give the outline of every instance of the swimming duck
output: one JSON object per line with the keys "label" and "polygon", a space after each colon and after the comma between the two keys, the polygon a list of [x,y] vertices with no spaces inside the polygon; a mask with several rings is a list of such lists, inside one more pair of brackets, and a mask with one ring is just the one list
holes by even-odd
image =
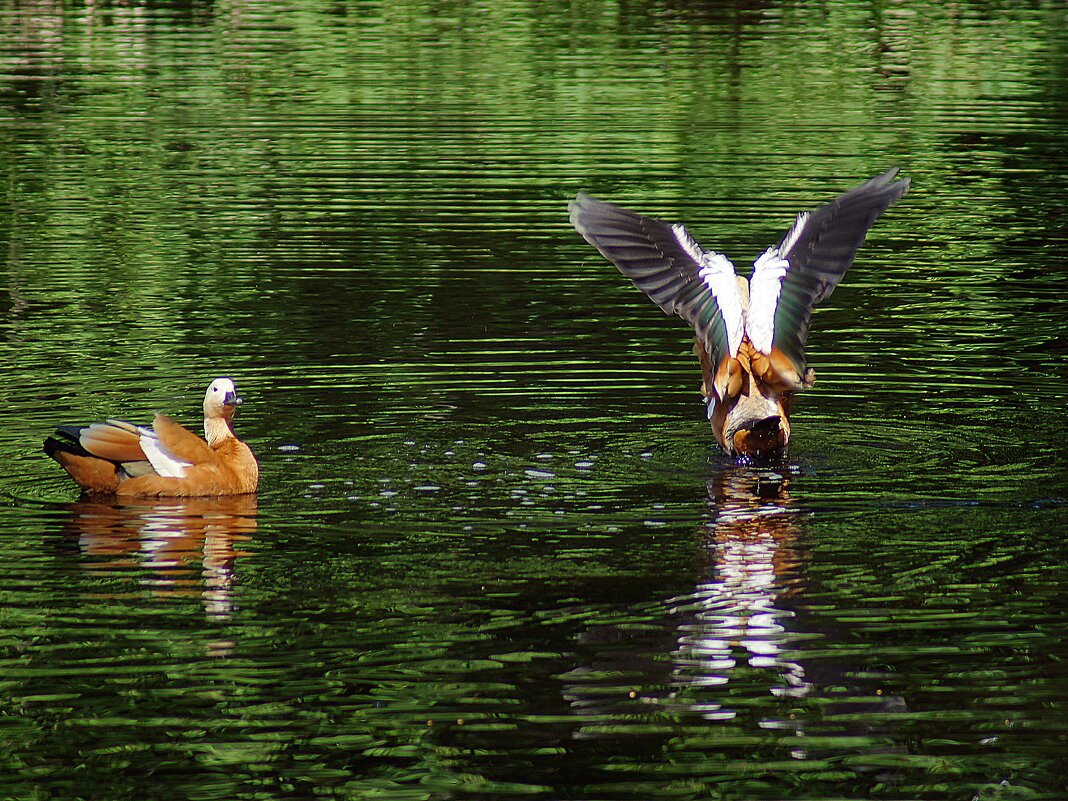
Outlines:
{"label": "swimming duck", "polygon": [[150,429],[112,418],[86,427],[61,426],[44,441],[44,452],[60,464],[85,493],[143,497],[196,497],[234,495],[256,492],[258,484],[258,463],[250,448],[235,436],[232,418],[242,401],[231,378],[217,378],[209,385],[203,402],[205,441],[167,416],[157,413]]}
{"label": "swimming duck", "polygon": [[822,206],[799,215],[781,242],[756,259],[750,279],[736,275],[733,264],[721,253],[703,249],[681,224],[672,224],[638,214],[582,193],[569,203],[570,221],[581,235],[668,314],[677,313],[696,330],[694,351],[700,362],[707,415],[717,440],[727,454],[742,461],[761,461],[785,455],[790,438],[789,408],[794,394],[813,385],[816,373],[806,366],[805,347],[813,308],[834,292],[875,220],[910,188],[909,178],[897,179],[898,169],[893,167]]}

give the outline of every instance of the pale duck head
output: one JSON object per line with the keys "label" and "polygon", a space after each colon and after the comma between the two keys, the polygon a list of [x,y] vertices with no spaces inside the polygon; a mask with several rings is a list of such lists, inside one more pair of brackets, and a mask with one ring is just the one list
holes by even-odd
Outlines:
{"label": "pale duck head", "polygon": [[221,377],[215,379],[209,386],[206,392],[203,406],[205,418],[217,417],[232,418],[237,406],[242,404],[242,399],[238,396],[235,384],[230,378]]}

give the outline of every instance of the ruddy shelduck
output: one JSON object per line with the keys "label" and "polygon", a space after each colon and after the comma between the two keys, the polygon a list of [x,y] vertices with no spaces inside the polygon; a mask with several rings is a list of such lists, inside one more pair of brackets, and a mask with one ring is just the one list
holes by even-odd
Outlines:
{"label": "ruddy shelduck", "polygon": [[202,497],[246,494],[257,491],[259,472],[257,460],[249,447],[235,436],[233,425],[234,413],[242,401],[231,378],[217,378],[208,386],[203,403],[205,440],[165,415],[156,413],[151,429],[112,418],[86,427],[62,426],[44,442],[44,452],[59,463],[85,493],[140,497]]}
{"label": "ruddy shelduck", "polygon": [[910,180],[898,178],[894,167],[820,207],[799,215],[781,242],[757,257],[750,279],[736,275],[733,264],[722,254],[704,250],[682,226],[646,217],[581,193],[569,204],[570,219],[577,231],[667,314],[677,313],[696,330],[694,351],[700,361],[707,414],[716,438],[726,453],[743,461],[760,461],[785,455],[791,433],[789,414],[793,394],[812,386],[816,376],[806,363],[805,349],[813,308],[828,297],[842,279],[875,220],[910,188]]}

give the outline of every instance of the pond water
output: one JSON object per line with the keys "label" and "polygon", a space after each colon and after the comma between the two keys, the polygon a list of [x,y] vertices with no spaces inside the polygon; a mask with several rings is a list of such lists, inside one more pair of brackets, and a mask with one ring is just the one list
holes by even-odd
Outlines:
{"label": "pond water", "polygon": [[[0,448],[0,797],[54,799],[540,798],[551,799],[1059,799],[1068,796],[1068,581],[1064,265],[1068,239],[1068,17],[1061,2],[580,2],[35,2],[0,10],[0,240],[3,246],[0,343],[5,429]],[[719,455],[704,415],[688,328],[651,304],[568,227],[566,202],[580,189],[686,225],[743,266],[781,236],[795,215],[895,164],[914,180],[911,192],[880,220],[843,285],[817,313],[808,352],[819,381],[797,404],[789,463],[773,470],[736,467]],[[53,426],[117,416],[144,421],[157,409],[197,426],[203,389],[215,375],[233,375],[246,400],[237,427],[261,458],[262,490],[256,499],[112,503],[84,499],[39,448]]]}

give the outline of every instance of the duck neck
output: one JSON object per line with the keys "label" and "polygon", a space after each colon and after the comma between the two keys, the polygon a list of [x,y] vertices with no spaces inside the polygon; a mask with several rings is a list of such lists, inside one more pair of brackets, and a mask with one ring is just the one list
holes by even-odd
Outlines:
{"label": "duck neck", "polygon": [[213,447],[227,439],[235,436],[230,420],[223,417],[204,417],[204,425],[205,437],[208,444]]}

